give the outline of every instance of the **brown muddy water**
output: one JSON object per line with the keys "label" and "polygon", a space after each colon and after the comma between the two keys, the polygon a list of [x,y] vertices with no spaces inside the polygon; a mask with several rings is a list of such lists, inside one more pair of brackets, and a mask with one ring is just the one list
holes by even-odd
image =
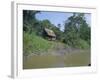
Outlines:
{"label": "brown muddy water", "polygon": [[23,69],[35,69],[38,68],[36,69],[41,68],[50,68],[65,67],[77,67],[84,66],[88,66],[88,64],[91,64],[91,58],[90,51],[88,50],[81,50],[83,51],[75,52],[63,55],[40,55],[42,56],[35,55],[31,56],[26,59],[23,58]]}

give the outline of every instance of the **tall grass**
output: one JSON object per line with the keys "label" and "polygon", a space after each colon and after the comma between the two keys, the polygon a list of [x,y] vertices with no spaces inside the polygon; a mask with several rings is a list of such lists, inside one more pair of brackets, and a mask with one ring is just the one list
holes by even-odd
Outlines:
{"label": "tall grass", "polygon": [[40,37],[35,35],[35,33],[31,33],[31,34],[24,32],[23,37],[23,51],[25,56],[27,56],[32,53],[35,54],[39,55],[41,52],[45,52],[49,50],[48,49],[51,47],[51,43],[48,41]]}

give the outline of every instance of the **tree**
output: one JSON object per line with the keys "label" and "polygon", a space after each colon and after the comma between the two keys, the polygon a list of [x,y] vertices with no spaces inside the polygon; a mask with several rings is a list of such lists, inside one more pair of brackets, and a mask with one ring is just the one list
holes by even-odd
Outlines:
{"label": "tree", "polygon": [[23,31],[26,31],[30,33],[37,28],[38,27],[36,27],[38,23],[39,25],[39,22],[36,18],[36,14],[41,12],[39,11],[27,10],[23,10]]}
{"label": "tree", "polygon": [[89,25],[88,27],[88,23],[87,25],[85,21],[84,21],[80,28],[80,38],[88,42],[89,45],[90,43],[91,35],[91,31]]}
{"label": "tree", "polygon": [[51,29],[52,26],[53,28],[53,26],[49,20],[45,19],[46,20],[41,21],[41,25],[44,29],[45,28]]}
{"label": "tree", "polygon": [[69,19],[65,21],[65,26],[64,33],[65,35],[64,36],[65,38],[63,42],[74,47],[77,47],[75,46],[79,45],[79,42],[82,42],[79,40],[85,40],[87,42],[91,41],[90,40],[90,28],[88,24],[87,24],[83,13],[73,13],[73,15],[68,18]]}

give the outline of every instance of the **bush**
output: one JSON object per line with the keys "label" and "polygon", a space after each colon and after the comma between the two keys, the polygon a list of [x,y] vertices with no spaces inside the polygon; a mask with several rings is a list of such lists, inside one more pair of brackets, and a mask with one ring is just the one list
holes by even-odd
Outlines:
{"label": "bush", "polygon": [[87,49],[91,46],[84,40],[80,39],[79,38],[78,43],[75,47],[83,49]]}

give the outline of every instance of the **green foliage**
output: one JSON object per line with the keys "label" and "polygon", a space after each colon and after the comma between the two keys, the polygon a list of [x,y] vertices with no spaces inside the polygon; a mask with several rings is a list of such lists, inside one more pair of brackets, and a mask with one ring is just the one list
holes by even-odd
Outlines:
{"label": "green foliage", "polygon": [[60,41],[62,41],[63,37],[63,33],[60,29],[60,25],[61,26],[59,23],[57,28],[55,25],[54,25],[48,20],[44,20],[42,21],[41,22],[42,29],[41,30],[45,28],[47,28],[53,30],[56,35],[56,39]]}
{"label": "green foliage", "polygon": [[83,24],[82,26],[81,24],[80,31],[80,38],[88,42],[88,44],[90,44],[91,34],[90,27],[88,27],[88,25],[84,23]]}
{"label": "green foliage", "polygon": [[36,35],[43,37],[43,29],[46,28],[53,30],[57,37],[56,38],[57,40],[62,41],[63,39],[63,33],[60,29],[61,25],[59,23],[57,27],[48,20],[47,19],[45,20],[40,21],[36,19],[36,14],[40,13],[40,11],[35,11],[27,10],[23,10],[23,31],[28,32],[31,34],[32,32],[36,33]]}
{"label": "green foliage", "polygon": [[[64,32],[60,30],[61,26],[59,23],[57,27],[48,20],[44,20],[40,21],[36,19],[36,14],[40,13],[40,11],[23,10],[23,47],[24,55],[27,56],[32,53],[39,55],[40,54],[43,52],[47,51],[53,47],[56,47],[54,46],[58,43],[60,43],[76,48],[80,48],[85,49],[90,47],[90,42],[91,34],[90,36],[91,31],[89,26],[86,22],[85,17],[84,19],[84,14],[80,13],[73,13],[73,15],[68,18],[69,19],[65,21],[64,26],[65,24]],[[56,40],[55,42],[51,42],[43,38],[43,32],[44,28],[47,28],[53,30],[56,35]]]}
{"label": "green foliage", "polygon": [[75,46],[82,49],[86,49],[90,48],[90,45],[84,40],[81,39],[77,42],[79,43]]}
{"label": "green foliage", "polygon": [[46,19],[46,20],[41,21],[41,25],[44,29],[45,28],[51,29],[53,25],[52,25],[50,21]]}
{"label": "green foliage", "polygon": [[32,33],[34,31],[39,30],[37,28],[41,29],[39,28],[41,28],[40,25],[39,21],[36,19],[36,14],[41,12],[39,11],[27,10],[23,10],[23,30],[27,32]]}
{"label": "green foliage", "polygon": [[56,34],[56,38],[58,41],[62,41],[63,39],[63,32],[57,27],[53,27],[52,29],[55,33]]}
{"label": "green foliage", "polygon": [[72,17],[71,15],[68,19],[68,20],[65,21],[65,27],[64,34],[64,38],[63,42],[69,45],[70,46],[80,48],[86,48],[84,47],[89,48],[90,42],[90,28],[88,24],[87,25],[86,21],[84,17],[84,14],[80,13],[74,13]]}
{"label": "green foliage", "polygon": [[33,33],[31,34],[24,32],[23,37],[23,47],[24,55],[27,56],[32,53],[40,55],[39,54],[41,53],[48,50],[51,46],[51,43],[48,41],[42,38],[37,36]]}

